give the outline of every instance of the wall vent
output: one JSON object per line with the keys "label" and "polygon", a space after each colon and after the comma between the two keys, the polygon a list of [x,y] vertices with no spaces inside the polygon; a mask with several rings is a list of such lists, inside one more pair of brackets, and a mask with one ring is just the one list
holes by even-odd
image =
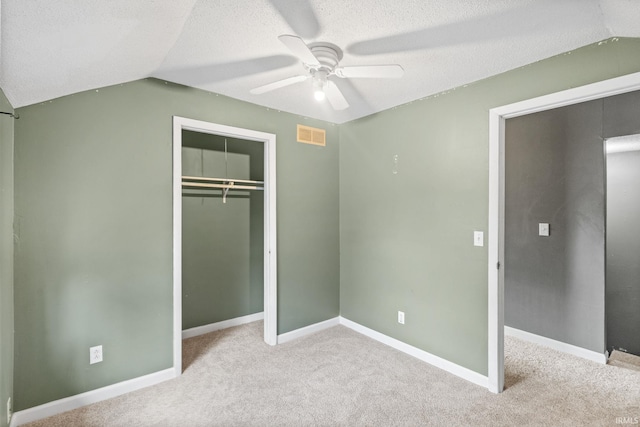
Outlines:
{"label": "wall vent", "polygon": [[315,128],[298,124],[297,127],[297,141],[303,143],[311,144],[315,145],[324,146],[326,145],[326,131],[323,129]]}

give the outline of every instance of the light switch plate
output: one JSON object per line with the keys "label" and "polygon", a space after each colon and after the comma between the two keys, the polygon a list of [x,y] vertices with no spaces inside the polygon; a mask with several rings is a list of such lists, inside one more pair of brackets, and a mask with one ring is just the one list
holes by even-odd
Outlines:
{"label": "light switch plate", "polygon": [[474,246],[478,246],[480,247],[484,246],[484,242],[483,233],[482,231],[474,231]]}
{"label": "light switch plate", "polygon": [[545,237],[550,235],[550,225],[547,223],[539,223],[539,236],[545,236]]}

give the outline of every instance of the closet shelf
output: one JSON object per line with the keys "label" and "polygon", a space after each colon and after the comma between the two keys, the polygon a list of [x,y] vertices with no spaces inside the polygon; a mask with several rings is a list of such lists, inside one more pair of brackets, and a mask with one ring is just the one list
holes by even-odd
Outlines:
{"label": "closet shelf", "polygon": [[226,197],[229,190],[264,190],[264,181],[246,180],[227,178],[193,177],[195,176],[182,176],[182,188],[191,189],[211,188],[223,190],[223,203],[226,203]]}
{"label": "closet shelf", "polygon": [[248,190],[264,190],[263,181],[247,180],[228,178],[214,178],[204,177],[182,176],[182,188],[210,188],[225,189]]}
{"label": "closet shelf", "polygon": [[196,182],[200,181],[209,182],[232,182],[236,183],[257,184],[264,184],[264,181],[247,180],[228,178],[216,178],[208,177],[186,176],[182,176],[183,183],[188,182]]}

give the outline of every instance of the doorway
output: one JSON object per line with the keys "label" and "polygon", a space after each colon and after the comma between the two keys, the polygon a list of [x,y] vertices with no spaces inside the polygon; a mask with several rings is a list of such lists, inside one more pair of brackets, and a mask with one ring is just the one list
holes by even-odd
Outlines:
{"label": "doorway", "polygon": [[504,389],[504,268],[500,268],[504,261],[504,241],[505,225],[504,221],[505,203],[504,193],[505,189],[504,177],[505,173],[505,123],[507,119],[601,98],[633,91],[640,88],[640,72],[608,80],[496,108],[490,110],[489,175],[489,213],[488,236],[488,370],[489,390],[499,394]]}
{"label": "doorway", "polygon": [[276,204],[276,191],[275,148],[276,136],[272,134],[175,116],[173,120],[173,282],[173,355],[175,376],[182,374],[182,272],[182,222],[183,218],[182,205],[182,163],[183,131],[188,131],[219,136],[224,138],[244,140],[264,144],[264,200],[263,204],[264,232],[264,339],[267,344],[274,346],[277,342],[277,297]]}
{"label": "doorway", "polygon": [[606,167],[606,220],[607,224],[606,245],[606,346],[608,353],[619,352],[640,356],[640,342],[638,330],[640,325],[640,262],[640,198],[640,134],[635,134],[605,139]]}

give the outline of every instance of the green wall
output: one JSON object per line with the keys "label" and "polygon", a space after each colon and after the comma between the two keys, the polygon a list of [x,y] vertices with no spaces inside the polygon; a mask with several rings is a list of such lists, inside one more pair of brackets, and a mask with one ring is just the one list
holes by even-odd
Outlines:
{"label": "green wall", "polygon": [[[592,45],[441,94],[420,100],[340,126],[340,300],[342,316],[482,374],[487,375],[487,247],[473,247],[473,230],[488,231],[488,112],[491,108],[630,73],[640,71],[640,39],[612,39]],[[406,325],[401,325],[396,322],[398,309],[406,313]]]}
{"label": "green wall", "polygon": [[[13,374],[14,364],[13,360],[14,342],[13,269],[13,228],[14,194],[13,160],[14,142],[14,119],[7,115],[2,114],[0,118],[0,344],[0,426],[6,426],[7,414],[7,399],[13,395]],[[0,112],[14,112],[12,107],[0,89]]]}
{"label": "green wall", "polygon": [[[15,268],[15,410],[19,410],[172,367],[172,115],[176,115],[276,134],[278,235],[278,332],[283,333],[339,315],[338,128],[327,123],[304,118],[174,84],[149,79],[86,92],[19,109],[21,118],[16,124],[15,176],[17,237]],[[323,148],[296,143],[295,136],[297,122],[327,129],[328,146]],[[103,344],[104,363],[88,365],[88,347]]]}
{"label": "green wall", "polygon": [[[182,201],[183,206],[182,237],[182,307],[183,329],[201,326],[263,311],[264,279],[264,213],[264,191],[229,191],[224,203],[220,189],[184,189]],[[184,175],[263,181],[264,177],[264,144],[228,138],[227,157],[224,146],[225,138],[214,135],[183,131],[182,169]]]}

